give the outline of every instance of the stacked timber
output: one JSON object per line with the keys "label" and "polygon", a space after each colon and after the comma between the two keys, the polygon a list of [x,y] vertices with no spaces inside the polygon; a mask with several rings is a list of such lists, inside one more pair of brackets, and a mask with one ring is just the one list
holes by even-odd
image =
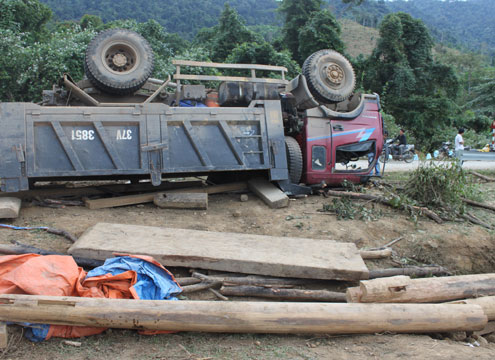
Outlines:
{"label": "stacked timber", "polygon": [[[460,304],[480,306],[489,321],[484,328],[475,335],[480,336],[495,333],[495,274],[478,274],[474,275],[454,276],[432,278],[412,279],[408,276],[398,276],[361,281],[358,287],[351,287],[347,289],[346,296],[348,303],[424,303],[434,303],[447,302],[446,305]],[[467,337],[464,333],[462,340]]]}

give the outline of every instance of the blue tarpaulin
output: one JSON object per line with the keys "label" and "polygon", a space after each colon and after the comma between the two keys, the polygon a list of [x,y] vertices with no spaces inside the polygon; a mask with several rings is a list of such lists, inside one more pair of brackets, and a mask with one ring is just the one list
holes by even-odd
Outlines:
{"label": "blue tarpaulin", "polygon": [[136,292],[141,300],[178,300],[174,295],[181,293],[181,288],[172,278],[170,274],[154,264],[139,258],[125,256],[107,259],[104,264],[88,272],[85,281],[92,277],[104,275],[109,273],[113,275],[117,275],[130,270],[137,272],[137,281],[133,286]]}

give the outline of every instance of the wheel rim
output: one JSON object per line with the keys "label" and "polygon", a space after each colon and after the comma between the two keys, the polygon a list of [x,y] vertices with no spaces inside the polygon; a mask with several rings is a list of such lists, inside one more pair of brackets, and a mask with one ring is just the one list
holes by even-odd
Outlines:
{"label": "wheel rim", "polygon": [[344,69],[338,64],[334,62],[323,63],[320,69],[320,75],[325,85],[333,89],[337,89],[341,87],[345,82],[346,77]]}
{"label": "wheel rim", "polygon": [[133,45],[129,43],[121,41],[113,42],[106,45],[102,52],[102,61],[107,70],[115,74],[126,74],[131,72],[139,65],[140,61],[139,53]]}

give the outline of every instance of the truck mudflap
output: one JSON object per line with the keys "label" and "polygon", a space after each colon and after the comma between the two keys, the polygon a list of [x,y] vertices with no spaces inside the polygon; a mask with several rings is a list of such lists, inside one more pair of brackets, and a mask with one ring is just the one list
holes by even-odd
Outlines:
{"label": "truck mudflap", "polygon": [[0,103],[0,127],[2,131],[0,145],[0,173],[1,191],[14,192],[28,189],[28,180],[75,178],[79,179],[118,176],[150,176],[153,185],[160,185],[162,175],[208,173],[218,171],[235,171],[266,170],[271,181],[288,180],[288,175],[282,116],[279,101],[254,101],[248,108],[195,108],[173,107],[156,103],[125,107],[44,107],[29,103]]}

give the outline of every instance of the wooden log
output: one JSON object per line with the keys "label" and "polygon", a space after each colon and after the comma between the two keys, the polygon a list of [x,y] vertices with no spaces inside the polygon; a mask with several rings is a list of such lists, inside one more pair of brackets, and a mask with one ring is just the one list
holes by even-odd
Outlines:
{"label": "wooden log", "polygon": [[486,181],[491,182],[495,182],[495,178],[489,177],[472,170],[470,170],[469,173]]}
{"label": "wooden log", "polygon": [[168,209],[191,209],[206,210],[208,207],[208,193],[161,193],[154,196],[153,202],[157,207]]}
{"label": "wooden log", "polygon": [[8,339],[7,324],[4,322],[0,322],[0,349],[6,348],[8,345]]}
{"label": "wooden log", "polygon": [[[329,190],[326,190],[326,194],[337,197],[344,197],[378,202],[384,205],[390,206],[395,208],[395,206],[391,204],[390,200],[384,197],[377,196],[368,194],[357,193],[353,192],[345,192]],[[440,224],[444,221],[435,213],[427,208],[404,204],[403,206],[405,209],[417,211],[433,220]]]}
{"label": "wooden log", "polygon": [[397,276],[386,278],[381,278],[370,280],[364,280],[360,282],[361,295],[360,302],[393,303],[430,303],[461,299],[472,297],[487,296],[495,295],[495,274],[480,274],[476,275],[470,275],[430,278],[412,279],[408,276]]}
{"label": "wooden log", "polygon": [[488,320],[495,320],[495,296],[484,296],[486,297],[482,297],[467,299],[459,300],[451,302],[449,303],[454,304],[473,304],[481,306],[483,310],[487,316]]}
{"label": "wooden log", "polygon": [[78,326],[90,326],[147,330],[192,331],[238,333],[316,333],[339,334],[378,333],[387,331],[401,333],[421,333],[481,330],[487,325],[487,318],[480,306],[463,304],[349,304],[327,303],[262,302],[175,301],[61,297],[22,295],[0,295],[0,321],[26,322]]}
{"label": "wooden log", "polygon": [[490,205],[481,203],[468,199],[463,198],[462,200],[467,204],[472,206],[479,207],[481,208],[490,210],[495,211],[495,206]]}
{"label": "wooden log", "polygon": [[186,277],[182,278],[175,278],[175,280],[180,284],[178,285],[184,286],[197,284],[201,282],[201,280],[193,277]]}
{"label": "wooden log", "polygon": [[289,206],[289,199],[287,195],[282,191],[274,185],[267,180],[263,178],[256,178],[248,180],[248,186],[250,190],[266,203],[269,207],[274,208],[283,208]]}
{"label": "wooden log", "polygon": [[[0,244],[0,254],[9,255],[31,254],[46,255],[56,255],[69,256],[69,255],[38,248],[26,245],[19,244],[19,245]],[[99,260],[77,257],[73,257],[75,262],[81,267],[94,268],[103,265],[104,261],[103,260]]]}
{"label": "wooden log", "polygon": [[250,276],[233,276],[205,275],[197,272],[193,272],[192,276],[196,278],[201,279],[207,281],[220,281],[225,284],[242,285],[262,286],[267,287],[275,287],[279,286],[283,287],[292,286],[306,285],[318,282],[318,280],[310,279],[281,278],[274,277],[260,276],[248,275]]}
{"label": "wooden log", "polygon": [[481,330],[477,331],[474,332],[475,335],[481,336],[493,333],[495,333],[495,321],[489,321],[485,327]]}
{"label": "wooden log", "polygon": [[461,215],[461,219],[462,218],[474,224],[479,225],[483,227],[488,229],[493,230],[494,228],[493,226],[482,221],[475,216],[471,213],[467,212],[467,213]]}
{"label": "wooden log", "polygon": [[[90,209],[98,209],[139,204],[153,202],[155,196],[163,192],[154,192],[150,193],[140,194],[98,199],[92,200],[86,199],[85,202],[86,206]],[[206,187],[194,188],[179,189],[167,191],[168,194],[180,192],[181,193],[185,192],[190,193],[201,193],[214,194],[218,193],[243,190],[247,189],[246,183],[242,182],[227,184],[219,185],[215,185]]]}
{"label": "wooden log", "polygon": [[388,248],[380,250],[360,250],[360,254],[361,256],[364,260],[381,259],[390,257],[392,254],[392,249]]}
{"label": "wooden log", "polygon": [[432,266],[420,267],[414,266],[416,267],[394,268],[374,270],[370,270],[369,274],[369,278],[371,279],[404,275],[415,277],[424,277],[444,275],[448,275],[449,271],[443,267],[439,266]]}
{"label": "wooden log", "polygon": [[217,281],[215,282],[202,282],[194,285],[184,286],[182,288],[182,293],[184,294],[206,290],[215,287],[219,288],[222,284],[222,282],[221,281]]}
{"label": "wooden log", "polygon": [[212,288],[209,288],[208,291],[210,291],[212,293],[221,300],[225,301],[229,301],[229,298],[228,298],[223,295],[218,291]]}
{"label": "wooden log", "polygon": [[227,296],[252,297],[256,297],[271,298],[281,300],[306,301],[340,302],[346,302],[346,298],[345,293],[334,292],[325,290],[312,290],[290,289],[270,288],[258,286],[222,286],[220,293]]}
{"label": "wooden log", "polygon": [[17,198],[13,197],[3,197],[1,198],[0,199],[0,219],[13,219],[18,217],[21,206],[21,200]]}
{"label": "wooden log", "polygon": [[368,278],[368,270],[353,243],[339,243],[329,240],[319,240],[299,238],[265,236],[259,235],[216,232],[122,224],[98,223],[87,230],[69,250],[72,255],[86,258],[105,259],[112,257],[114,253],[136,254],[153,256],[158,262],[167,267],[175,266],[273,276],[335,280],[359,280]]}
{"label": "wooden log", "polygon": [[346,301],[349,303],[356,303],[360,302],[361,295],[361,290],[359,286],[355,287],[353,287],[347,288],[346,293]]}

